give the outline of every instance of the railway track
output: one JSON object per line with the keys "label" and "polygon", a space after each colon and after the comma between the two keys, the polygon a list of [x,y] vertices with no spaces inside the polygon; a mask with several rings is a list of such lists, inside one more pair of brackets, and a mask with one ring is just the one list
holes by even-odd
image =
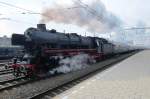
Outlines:
{"label": "railway track", "polygon": [[0,64],[11,63],[13,63],[11,61],[13,60],[10,59],[8,60],[0,60]]}
{"label": "railway track", "polygon": [[13,63],[11,62],[2,62],[4,63],[0,63],[0,66],[8,66]]}
{"label": "railway track", "polygon": [[0,93],[6,90],[11,90],[13,88],[18,87],[22,85],[28,84],[29,83],[33,83],[37,81],[43,80],[48,78],[49,77],[37,78],[33,78],[35,79],[28,78],[23,76],[23,77],[16,78],[3,81],[0,82]]}
{"label": "railway track", "polygon": [[10,65],[13,63],[9,60],[0,60],[0,75],[8,74],[13,72],[13,70],[14,69],[10,68]]}
{"label": "railway track", "polygon": [[12,60],[10,59],[6,60],[0,60],[0,63],[8,62]]}
{"label": "railway track", "polygon": [[101,71],[102,71],[115,64],[121,61],[134,54],[136,53],[132,53],[132,54],[127,55],[124,57],[122,57],[116,61],[114,61],[104,66],[102,66],[102,67],[89,72],[84,74],[81,76],[76,77],[73,79],[67,81],[60,84],[56,85],[56,87],[52,88],[48,88],[45,90],[43,90],[31,96],[27,97],[27,99],[41,99],[48,96],[48,98],[51,98],[59,94],[72,87],[85,80],[86,79],[87,79],[92,76],[100,72]]}
{"label": "railway track", "polygon": [[25,79],[25,77],[18,77],[20,78],[15,78],[7,80],[1,81],[0,80],[0,85],[3,85],[7,83],[11,83],[11,82],[23,79]]}
{"label": "railway track", "polygon": [[0,84],[0,92],[4,91],[5,90],[9,90],[9,89],[23,85],[32,81],[33,80],[30,80],[25,77],[19,77],[21,78],[9,79],[11,80],[1,81]]}
{"label": "railway track", "polygon": [[3,69],[5,70],[0,70],[0,75],[8,74],[13,73],[13,69]]}

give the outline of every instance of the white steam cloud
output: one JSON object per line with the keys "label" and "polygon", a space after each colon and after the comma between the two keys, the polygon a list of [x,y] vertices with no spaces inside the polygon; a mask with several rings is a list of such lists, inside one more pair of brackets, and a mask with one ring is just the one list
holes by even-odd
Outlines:
{"label": "white steam cloud", "polygon": [[72,57],[68,58],[70,57],[61,60],[60,62],[60,66],[54,69],[49,72],[50,74],[59,73],[67,73],[73,71],[79,70],[87,67],[89,63],[93,63],[96,61],[89,56],[90,55],[84,54],[79,54],[81,55],[76,55]]}
{"label": "white steam cloud", "polygon": [[58,23],[72,24],[76,25],[80,27],[86,27],[88,31],[93,32],[106,32],[110,31],[115,30],[115,29],[120,27],[122,23],[119,18],[115,16],[115,15],[108,11],[106,9],[103,3],[99,0],[92,0],[94,1],[89,3],[91,4],[86,4],[81,1],[75,2],[70,6],[69,7],[65,7],[60,5],[56,5],[56,6],[52,8],[53,7],[47,7],[43,9],[42,14],[43,15],[41,21],[41,23],[46,23],[52,21]]}

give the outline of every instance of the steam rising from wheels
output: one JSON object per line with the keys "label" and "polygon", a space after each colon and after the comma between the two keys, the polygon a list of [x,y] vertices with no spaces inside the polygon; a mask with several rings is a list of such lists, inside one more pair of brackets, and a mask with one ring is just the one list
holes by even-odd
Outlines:
{"label": "steam rising from wheels", "polygon": [[68,73],[68,72],[80,70],[85,68],[88,67],[88,64],[95,63],[95,60],[90,57],[89,55],[85,54],[78,54],[80,55],[75,55],[75,56],[68,58],[70,57],[60,60],[59,65],[60,63],[60,66],[48,72],[51,74],[60,73]]}

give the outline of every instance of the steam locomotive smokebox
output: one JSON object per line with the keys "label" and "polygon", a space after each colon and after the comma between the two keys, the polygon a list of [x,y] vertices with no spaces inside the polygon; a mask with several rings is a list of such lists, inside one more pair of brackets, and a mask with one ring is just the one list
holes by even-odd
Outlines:
{"label": "steam locomotive smokebox", "polygon": [[37,24],[37,28],[42,31],[46,31],[46,24]]}

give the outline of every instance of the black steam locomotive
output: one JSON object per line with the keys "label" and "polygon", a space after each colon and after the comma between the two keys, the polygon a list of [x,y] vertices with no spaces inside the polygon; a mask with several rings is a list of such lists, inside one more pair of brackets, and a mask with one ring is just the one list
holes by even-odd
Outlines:
{"label": "black steam locomotive", "polygon": [[[59,66],[59,61],[63,58],[71,57],[82,53],[87,54],[89,55],[91,59],[95,59],[97,61],[104,59],[106,56],[116,54],[114,53],[118,53],[118,49],[116,49],[115,45],[109,42],[105,39],[96,37],[86,37],[79,35],[78,35],[75,33],[67,33],[69,34],[63,33],[57,32],[57,31],[53,29],[51,30],[47,30],[45,24],[39,24],[38,23],[37,28],[31,28],[27,29],[24,33],[24,35],[18,34],[13,34],[12,37],[12,44],[15,45],[23,46],[25,51],[25,55],[24,56],[22,59],[23,62],[21,63],[17,63],[17,59],[14,60],[14,64],[12,66],[14,69],[15,74],[19,75],[19,73],[23,73],[25,75],[30,76],[37,75],[41,73],[45,73],[54,68],[58,66]],[[122,51],[124,52],[129,50],[128,48],[125,50]],[[123,52],[119,50],[119,53]],[[126,47],[122,48],[125,49],[125,48]],[[20,69],[23,68],[25,69]]]}

